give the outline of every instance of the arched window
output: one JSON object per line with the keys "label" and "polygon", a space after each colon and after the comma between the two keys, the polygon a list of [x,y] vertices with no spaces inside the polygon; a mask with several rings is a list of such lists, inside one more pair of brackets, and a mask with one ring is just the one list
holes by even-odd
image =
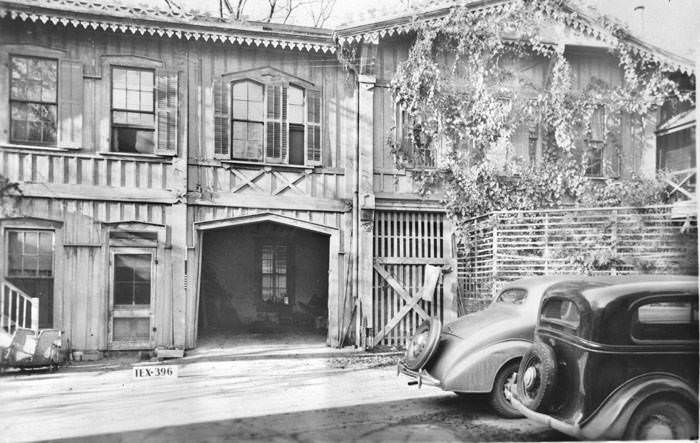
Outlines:
{"label": "arched window", "polygon": [[232,89],[232,110],[231,114],[232,142],[232,154],[233,158],[256,160],[262,159],[262,154],[264,127],[264,94],[263,85],[249,80],[234,82]]}

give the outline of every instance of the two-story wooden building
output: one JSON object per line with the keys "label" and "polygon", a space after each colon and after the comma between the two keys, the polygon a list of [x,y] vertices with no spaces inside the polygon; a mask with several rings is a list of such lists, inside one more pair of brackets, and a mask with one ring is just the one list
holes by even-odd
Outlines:
{"label": "two-story wooden building", "polygon": [[[453,320],[457,312],[457,255],[453,231],[436,198],[420,198],[409,170],[397,170],[385,141],[388,133],[401,119],[387,85],[412,42],[412,14],[380,19],[335,31],[264,23],[227,21],[213,16],[121,5],[99,0],[0,0],[0,174],[19,185],[22,194],[3,206],[0,221],[3,324],[31,322],[64,330],[73,349],[89,351],[196,347],[199,338],[210,334],[324,329],[328,345],[353,342],[363,346],[403,344],[418,324],[431,315]],[[619,82],[620,70],[595,38],[571,36],[567,47],[582,82],[593,74]],[[652,132],[645,147],[622,143],[641,171],[655,166]],[[419,295],[428,263],[445,269],[431,301]],[[519,145],[523,155],[537,157],[541,135],[524,128]],[[349,68],[336,55],[344,45],[354,45],[360,58]],[[543,63],[532,63],[527,75],[543,76]],[[447,10],[436,9],[421,17],[426,20],[439,19]],[[682,71],[690,68],[670,59]]]}

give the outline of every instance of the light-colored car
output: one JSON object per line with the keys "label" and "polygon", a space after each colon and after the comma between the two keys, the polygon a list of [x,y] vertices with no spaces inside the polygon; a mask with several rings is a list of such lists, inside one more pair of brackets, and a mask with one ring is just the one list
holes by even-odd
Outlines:
{"label": "light-colored car", "polygon": [[539,305],[543,293],[554,284],[592,279],[584,276],[551,276],[527,278],[507,284],[484,310],[463,316],[443,328],[439,319],[434,319],[421,325],[409,343],[404,359],[398,363],[398,371],[414,379],[410,384],[437,386],[444,390],[459,393],[490,393],[490,403],[499,415],[510,418],[521,417],[520,412],[515,409],[506,398],[505,391],[508,380],[517,372],[520,360],[532,343]]}

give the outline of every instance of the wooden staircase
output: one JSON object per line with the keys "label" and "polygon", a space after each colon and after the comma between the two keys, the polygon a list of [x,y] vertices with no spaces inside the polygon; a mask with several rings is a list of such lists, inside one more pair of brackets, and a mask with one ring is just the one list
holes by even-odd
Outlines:
{"label": "wooden staircase", "polygon": [[32,329],[36,333],[39,329],[39,299],[35,297],[31,297],[15,286],[7,281],[3,280],[0,290],[0,330],[12,334],[19,328]]}

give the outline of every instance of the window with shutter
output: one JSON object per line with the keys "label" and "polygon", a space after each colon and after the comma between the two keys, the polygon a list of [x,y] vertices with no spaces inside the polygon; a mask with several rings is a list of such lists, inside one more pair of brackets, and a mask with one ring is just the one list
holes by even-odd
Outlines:
{"label": "window with shutter", "polygon": [[274,163],[283,163],[297,165],[321,165],[322,151],[321,92],[312,88],[313,84],[301,80],[297,83],[287,81],[282,74],[274,76],[274,81],[262,75],[255,75],[248,77],[240,77],[234,74],[229,74],[213,80],[212,89],[214,110],[213,115],[214,133],[210,140],[213,145],[215,158]]}

